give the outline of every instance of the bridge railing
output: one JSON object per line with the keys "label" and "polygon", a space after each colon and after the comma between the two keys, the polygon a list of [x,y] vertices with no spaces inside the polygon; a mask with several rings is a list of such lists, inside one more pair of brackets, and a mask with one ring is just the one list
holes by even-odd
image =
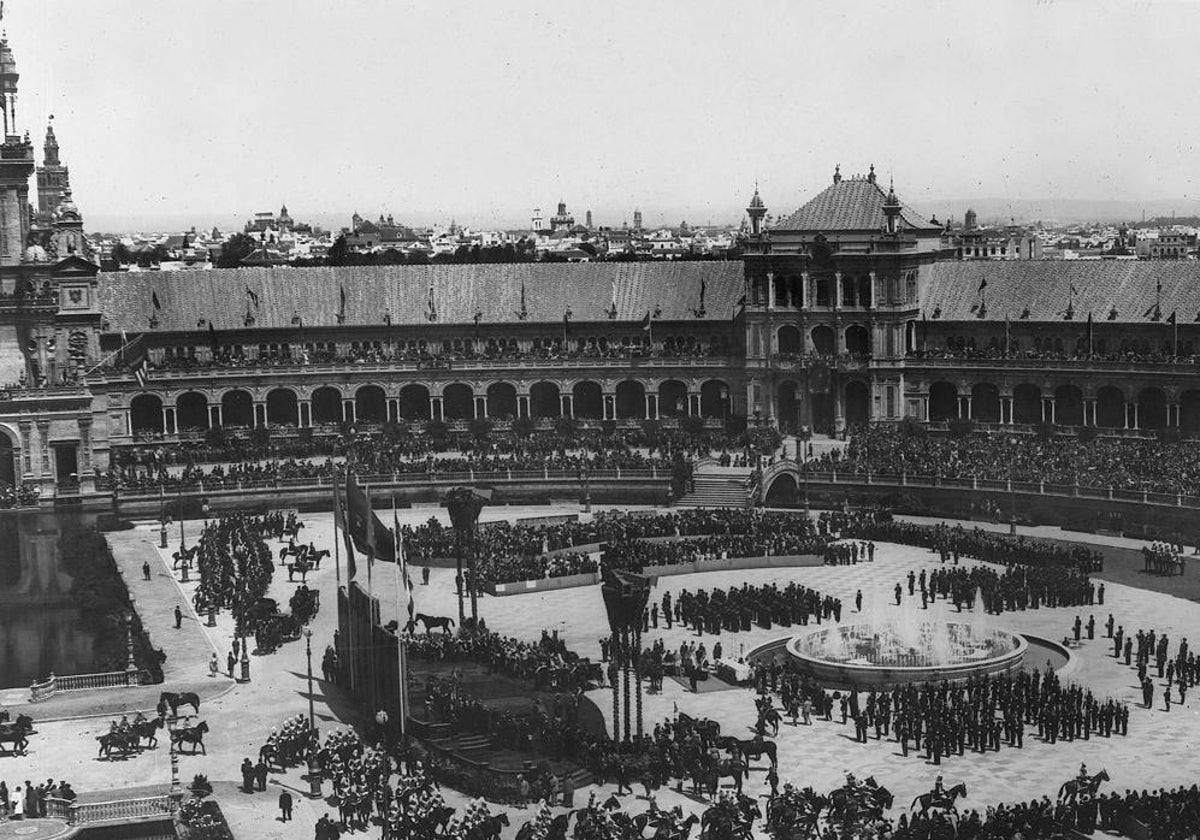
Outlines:
{"label": "bridge railing", "polygon": [[1071,497],[1123,501],[1142,504],[1200,509],[1200,496],[1180,493],[1167,493],[1144,490],[1090,486],[1077,484],[1071,485],[975,478],[966,478],[886,473],[799,470],[799,480],[812,484],[849,485],[872,485],[876,486],[955,489],[1012,493],[1050,497]]}
{"label": "bridge railing", "polygon": [[136,821],[155,818],[170,817],[172,803],[168,793],[155,796],[82,803],[53,797],[46,797],[47,816],[65,820],[70,825],[81,825],[94,823]]}
{"label": "bridge railing", "polygon": [[32,683],[30,687],[30,702],[36,703],[45,701],[61,692],[129,687],[143,684],[147,681],[145,672],[139,668],[130,670],[77,675],[56,676],[52,671],[46,680]]}

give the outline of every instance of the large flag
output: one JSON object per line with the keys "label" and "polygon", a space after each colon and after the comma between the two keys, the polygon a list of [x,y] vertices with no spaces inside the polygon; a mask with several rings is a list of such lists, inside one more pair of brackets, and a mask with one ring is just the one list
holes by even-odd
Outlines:
{"label": "large flag", "polygon": [[353,475],[348,475],[347,480],[347,509],[348,529],[355,546],[364,554],[373,550],[374,558],[388,562],[396,562],[395,548],[390,533],[382,524],[370,506],[365,493],[357,483]]}
{"label": "large flag", "polygon": [[413,586],[407,563],[407,559],[401,534],[401,530],[395,505],[395,500],[393,496],[393,536],[396,548],[397,559],[399,568],[398,570],[401,593],[406,600],[408,620],[413,621],[415,605]]}
{"label": "large flag", "polygon": [[336,470],[333,470],[333,494],[335,527],[341,530],[347,557],[347,583],[352,582],[357,572],[353,543],[351,538],[341,500],[341,493],[338,483]]}
{"label": "large flag", "polygon": [[642,320],[641,325],[643,331],[650,331],[652,323],[652,312],[648,310]]}

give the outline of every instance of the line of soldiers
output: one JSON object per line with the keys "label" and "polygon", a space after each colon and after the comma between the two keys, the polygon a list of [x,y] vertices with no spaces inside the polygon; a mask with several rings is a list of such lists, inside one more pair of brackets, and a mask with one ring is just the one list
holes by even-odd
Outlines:
{"label": "line of soldiers", "polygon": [[[907,576],[908,595],[913,598],[919,588],[923,608],[939,597],[952,602],[958,610],[974,608],[977,594],[982,597],[982,607],[986,612],[999,615],[1003,612],[1063,606],[1103,605],[1105,593],[1103,582],[1097,587],[1083,574],[1074,569],[1059,566],[1043,567],[1013,565],[1001,572],[984,566],[962,567],[956,566],[938,567],[927,573],[923,568],[918,575],[910,570]],[[901,605],[903,584],[897,583],[894,588],[896,606]]]}
{"label": "line of soldiers", "polygon": [[[748,631],[754,624],[769,630],[774,623],[786,627],[794,624],[807,625],[811,617],[819,624],[826,620],[840,621],[842,608],[841,600],[793,582],[782,588],[775,582],[761,586],[752,586],[747,583],[735,588],[691,591],[684,588],[673,602],[669,592],[663,593],[662,612],[667,618],[667,628],[672,627],[672,610],[674,620],[694,629],[700,634],[709,633]],[[649,615],[651,625],[657,629],[657,605],[652,605]]]}
{"label": "line of soldiers", "polygon": [[1144,558],[1144,572],[1166,575],[1184,574],[1185,562],[1182,545],[1176,546],[1166,542],[1156,541],[1148,547],[1143,546],[1141,550]]}

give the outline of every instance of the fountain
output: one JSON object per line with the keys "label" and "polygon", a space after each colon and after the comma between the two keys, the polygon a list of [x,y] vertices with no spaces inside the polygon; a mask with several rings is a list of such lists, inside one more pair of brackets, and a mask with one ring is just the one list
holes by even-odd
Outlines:
{"label": "fountain", "polygon": [[[881,610],[877,605],[869,604],[854,622],[812,628],[786,641],[782,646],[797,665],[827,687],[869,689],[918,682],[966,679],[971,676],[1006,673],[1020,668],[1028,643],[1022,636],[991,626],[977,597],[978,612],[963,613],[961,618],[942,618],[912,607]],[[778,643],[760,648],[762,654],[779,650]]]}

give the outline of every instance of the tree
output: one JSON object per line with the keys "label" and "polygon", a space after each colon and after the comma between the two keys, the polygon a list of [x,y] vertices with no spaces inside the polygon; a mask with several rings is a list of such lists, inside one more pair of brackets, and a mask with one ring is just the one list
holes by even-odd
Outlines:
{"label": "tree", "polygon": [[217,262],[217,268],[236,268],[240,266],[243,260],[256,250],[259,246],[258,241],[245,233],[236,233],[223,243],[221,254]]}
{"label": "tree", "polygon": [[334,241],[329,248],[326,259],[326,264],[330,266],[342,266],[347,264],[347,260],[349,249],[345,234],[340,234]]}

